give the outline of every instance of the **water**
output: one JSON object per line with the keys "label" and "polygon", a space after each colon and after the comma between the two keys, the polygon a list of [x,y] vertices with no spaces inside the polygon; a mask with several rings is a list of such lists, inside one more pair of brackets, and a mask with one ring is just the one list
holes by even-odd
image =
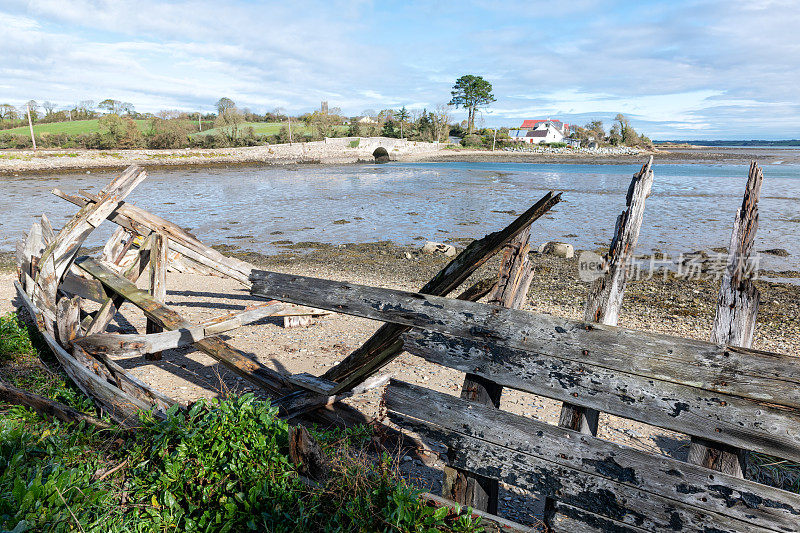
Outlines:
{"label": "water", "polygon": [[[189,229],[208,244],[229,244],[264,253],[275,252],[279,240],[339,243],[390,240],[400,244],[418,243],[417,238],[442,241],[483,236],[508,224],[515,214],[525,210],[549,190],[562,191],[564,201],[534,225],[533,241],[564,240],[578,248],[595,249],[609,244],[617,215],[625,208],[625,192],[638,165],[487,163],[454,163],[394,163],[383,165],[339,166],[206,168],[150,171],[148,179],[131,194],[128,200]],[[740,204],[748,168],[745,164],[655,164],[656,175],[652,195],[649,199],[637,252],[647,253],[655,249],[673,254],[728,245],[734,213]],[[0,197],[0,250],[13,250],[16,241],[39,214],[46,213],[55,227],[61,226],[76,209],[48,192],[55,187],[71,193],[83,188],[96,191],[111,179],[113,172],[2,178],[3,193]],[[764,255],[760,268],[800,270],[800,163],[765,165],[756,250],[784,248],[791,254],[787,259]],[[108,227],[94,235],[87,244],[100,245],[114,228]]]}

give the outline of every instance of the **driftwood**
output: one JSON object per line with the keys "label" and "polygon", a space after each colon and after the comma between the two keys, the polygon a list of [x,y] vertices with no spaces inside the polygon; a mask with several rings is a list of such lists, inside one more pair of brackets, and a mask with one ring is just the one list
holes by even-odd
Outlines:
{"label": "driftwood", "polygon": [[300,474],[306,476],[315,481],[322,481],[327,478],[330,467],[318,444],[304,427],[300,426],[291,426],[289,430],[289,455],[292,463],[296,465]]}
{"label": "driftwood", "polygon": [[[185,320],[175,311],[154,300],[150,295],[91,258],[86,257],[76,260],[76,264],[101,282],[108,289],[121,296],[141,309],[147,317],[167,330],[184,329],[192,329],[192,324]],[[253,360],[218,338],[208,337],[193,343],[197,348],[206,353],[236,373],[272,393],[279,393],[289,384],[283,376]]]}
{"label": "driftwood", "polygon": [[[727,268],[722,278],[711,338],[712,342],[750,348],[752,343],[760,295],[752,280],[753,272],[751,258],[756,232],[758,227],[758,203],[763,177],[762,170],[752,161],[741,207],[737,210],[729,247]],[[724,444],[713,443],[704,439],[693,437],[689,450],[688,459],[689,463],[698,464],[742,478],[746,469],[744,451]]]}
{"label": "driftwood", "polygon": [[30,393],[12,386],[0,381],[0,401],[13,404],[25,406],[49,418],[56,419],[66,422],[83,422],[90,426],[100,429],[106,429],[111,426],[103,421],[92,416],[73,409],[65,405],[42,396]]}

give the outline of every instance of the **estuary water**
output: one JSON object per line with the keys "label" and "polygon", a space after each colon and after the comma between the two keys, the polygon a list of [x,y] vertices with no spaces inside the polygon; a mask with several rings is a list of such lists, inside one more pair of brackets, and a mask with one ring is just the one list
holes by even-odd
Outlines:
{"label": "estuary water", "polygon": [[[595,249],[608,246],[617,216],[625,207],[625,196],[631,177],[640,167],[626,164],[453,163],[391,163],[383,165],[206,168],[149,170],[149,176],[127,200],[191,230],[207,244],[226,244],[263,253],[274,253],[282,243],[310,241],[336,244],[390,240],[402,245],[426,240],[445,241],[480,237],[505,225],[550,190],[563,192],[563,201],[534,226],[532,241],[560,240],[572,243],[576,249]],[[661,164],[656,160],[653,192],[649,199],[637,252],[645,254],[658,250],[673,254],[728,246],[734,213],[740,204],[748,169],[747,164]],[[72,194],[80,189],[97,191],[113,177],[113,172],[94,171],[90,174],[37,175],[1,178],[0,213],[0,251],[13,250],[16,241],[38,215],[45,213],[58,229],[76,209],[49,192],[54,186]],[[756,250],[786,248],[790,257],[763,256],[760,268],[800,270],[800,163],[765,164]],[[87,244],[100,245],[113,229],[107,223]]]}

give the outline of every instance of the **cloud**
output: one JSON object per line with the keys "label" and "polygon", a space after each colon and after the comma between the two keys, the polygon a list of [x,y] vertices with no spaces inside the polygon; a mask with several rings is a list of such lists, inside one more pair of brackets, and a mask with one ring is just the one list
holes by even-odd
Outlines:
{"label": "cloud", "polygon": [[499,3],[483,1],[433,3],[413,1],[405,3],[300,1],[289,3],[238,0],[233,2],[129,0],[7,0],[0,9],[0,100],[19,104],[33,97],[68,104],[84,99],[115,98],[133,102],[139,110],[154,111],[164,108],[211,110],[218,97],[229,96],[242,106],[264,111],[279,106],[296,113],[314,109],[322,99],[350,114],[388,107],[431,108],[450,99],[451,83],[463,73],[481,74],[493,83],[497,103],[482,114],[488,125],[513,125],[527,117],[561,115],[572,120],[628,113],[636,126],[652,136],[685,134],[797,136],[800,113],[795,105],[800,69],[799,5],[789,0],[730,2],[711,0],[648,2],[582,0],[559,5],[518,0]]}

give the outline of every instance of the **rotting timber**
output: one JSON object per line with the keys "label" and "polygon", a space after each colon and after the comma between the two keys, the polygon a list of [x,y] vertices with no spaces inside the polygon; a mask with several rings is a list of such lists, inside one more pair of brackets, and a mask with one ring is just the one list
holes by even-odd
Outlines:
{"label": "rotting timber", "polygon": [[[634,252],[653,178],[652,159],[634,176],[606,258],[605,271],[592,288],[583,322],[520,310],[534,273],[528,257],[531,225],[560,201],[560,194],[548,193],[505,228],[473,242],[416,293],[264,271],[220,253],[176,225],[125,201],[126,196],[146,178],[142,168],[129,167],[98,194],[53,192],[80,209],[58,233],[43,215],[17,247],[19,297],[61,364],[76,384],[121,425],[136,426],[138,410],[151,410],[160,415],[177,402],[130,375],[112,359],[117,356],[156,358],[165,350],[193,346],[264,391],[288,418],[351,424],[368,421],[359,412],[337,401],[386,384],[390,377],[380,370],[404,351],[467,374],[460,399],[392,379],[383,397],[392,421],[448,448],[444,499],[491,512],[496,510],[498,481],[536,492],[546,502],[545,521],[555,531],[800,531],[800,496],[744,479],[728,466],[734,460],[713,461],[710,457],[739,457],[745,449],[800,461],[800,368],[791,357],[749,349],[758,305],[746,267],[756,229],[761,170],[753,163],[743,204],[736,218],[727,275],[723,280],[712,341],[706,342],[615,327],[626,285],[625,260]],[[350,314],[385,322],[365,344],[323,375],[280,373],[260,364],[218,336],[265,317],[283,316],[286,328],[332,312]],[[227,276],[243,284],[264,302],[195,325],[164,303],[166,269]],[[687,462],[626,448],[594,436],[600,411],[691,435],[695,451]],[[506,387],[563,401],[562,421],[556,427],[500,410],[499,398]],[[118,334],[106,329],[124,302],[132,304],[148,318],[145,333]],[[87,236],[106,219],[119,226],[98,258],[76,257]],[[498,275],[455,292],[489,258],[503,251]],[[525,529],[484,514],[502,530]],[[149,291],[138,288],[135,282],[149,270]]]}

